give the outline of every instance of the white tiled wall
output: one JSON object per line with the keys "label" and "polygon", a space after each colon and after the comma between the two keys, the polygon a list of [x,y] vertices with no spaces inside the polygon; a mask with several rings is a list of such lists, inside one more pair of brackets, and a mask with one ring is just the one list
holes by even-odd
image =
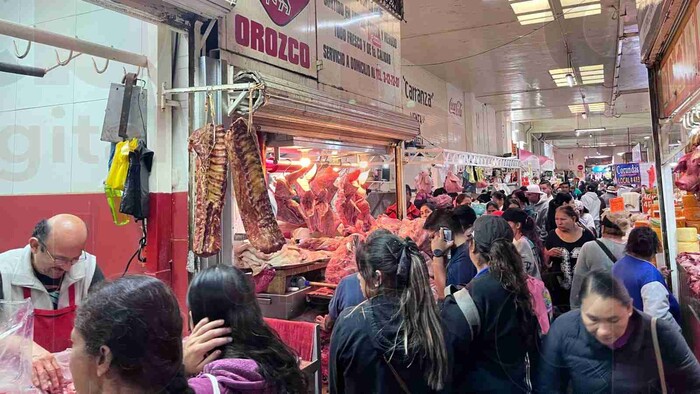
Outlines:
{"label": "white tiled wall", "polygon": [[[66,66],[55,69],[42,78],[24,77],[0,72],[0,195],[101,192],[103,180],[107,172],[109,144],[99,140],[110,84],[120,83],[124,73],[124,65],[113,61],[104,74],[96,74],[90,55],[81,55]],[[0,0],[0,18],[69,36],[149,56],[153,54],[158,44],[154,26],[131,17],[104,9],[80,0]],[[25,59],[16,59],[11,37],[0,36],[0,61],[44,68],[57,64],[54,47],[34,43],[29,54]],[[61,60],[68,59],[69,51],[58,49]],[[26,47],[26,41],[16,40],[20,51]],[[97,66],[104,67],[105,60],[97,58]],[[136,71],[135,66],[125,66],[130,71]],[[150,109],[155,111],[155,104],[151,102]],[[145,69],[140,77],[148,77]]]}

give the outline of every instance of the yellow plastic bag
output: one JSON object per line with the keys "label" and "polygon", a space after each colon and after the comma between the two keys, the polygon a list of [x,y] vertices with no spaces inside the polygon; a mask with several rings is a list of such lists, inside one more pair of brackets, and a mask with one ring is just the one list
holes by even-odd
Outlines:
{"label": "yellow plastic bag", "polygon": [[118,190],[123,190],[124,188],[129,166],[129,153],[135,150],[138,145],[138,140],[134,138],[130,140],[117,143],[112,163],[105,184],[105,189]]}
{"label": "yellow plastic bag", "polygon": [[136,149],[138,145],[138,139],[134,139],[117,143],[112,161],[105,184],[105,193],[115,225],[121,226],[130,223],[130,217],[119,212],[119,208],[124,189],[129,167],[129,153]]}

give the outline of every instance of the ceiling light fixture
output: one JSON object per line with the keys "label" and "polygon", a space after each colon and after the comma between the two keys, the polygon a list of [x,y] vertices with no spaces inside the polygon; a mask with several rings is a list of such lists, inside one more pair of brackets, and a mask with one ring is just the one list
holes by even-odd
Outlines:
{"label": "ceiling light fixture", "polygon": [[573,87],[575,83],[575,81],[574,77],[571,73],[567,73],[569,74],[566,74],[566,80],[569,87]]}
{"label": "ceiling light fixture", "polygon": [[648,136],[645,136],[644,139],[646,140],[648,140],[652,137]]}
{"label": "ceiling light fixture", "polygon": [[510,0],[510,5],[520,24],[525,25],[550,22],[554,20],[554,16],[548,0]]}
{"label": "ceiling light fixture", "polygon": [[580,129],[576,129],[574,130],[578,133],[588,133],[604,131],[607,129],[603,127],[599,127],[601,128],[594,128]]}

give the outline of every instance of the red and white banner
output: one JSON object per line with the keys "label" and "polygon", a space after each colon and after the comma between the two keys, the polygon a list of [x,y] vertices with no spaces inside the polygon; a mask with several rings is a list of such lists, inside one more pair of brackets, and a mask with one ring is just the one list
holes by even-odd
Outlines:
{"label": "red and white banner", "polygon": [[316,39],[315,35],[316,15],[313,3],[309,0],[247,0],[240,1],[230,14],[225,17],[222,48],[229,51],[274,65],[281,68],[316,78]]}

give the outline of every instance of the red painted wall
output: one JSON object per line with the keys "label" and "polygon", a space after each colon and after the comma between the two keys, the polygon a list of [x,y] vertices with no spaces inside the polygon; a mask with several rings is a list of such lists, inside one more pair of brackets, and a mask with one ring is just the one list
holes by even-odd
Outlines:
{"label": "red painted wall", "polygon": [[[122,275],[128,260],[138,247],[138,242],[141,236],[141,227],[133,222],[123,226],[117,226],[113,223],[111,213],[104,194],[77,194],[0,196],[0,209],[4,225],[0,227],[0,251],[23,247],[27,244],[34,226],[39,220],[61,213],[70,213],[80,217],[86,222],[89,232],[86,250],[97,257],[98,264],[107,278],[117,278]],[[186,269],[187,245],[187,192],[180,193],[151,193],[151,219],[148,223],[147,263],[143,265],[134,259],[129,270],[130,273],[156,276],[172,286],[184,311],[188,279]]]}

